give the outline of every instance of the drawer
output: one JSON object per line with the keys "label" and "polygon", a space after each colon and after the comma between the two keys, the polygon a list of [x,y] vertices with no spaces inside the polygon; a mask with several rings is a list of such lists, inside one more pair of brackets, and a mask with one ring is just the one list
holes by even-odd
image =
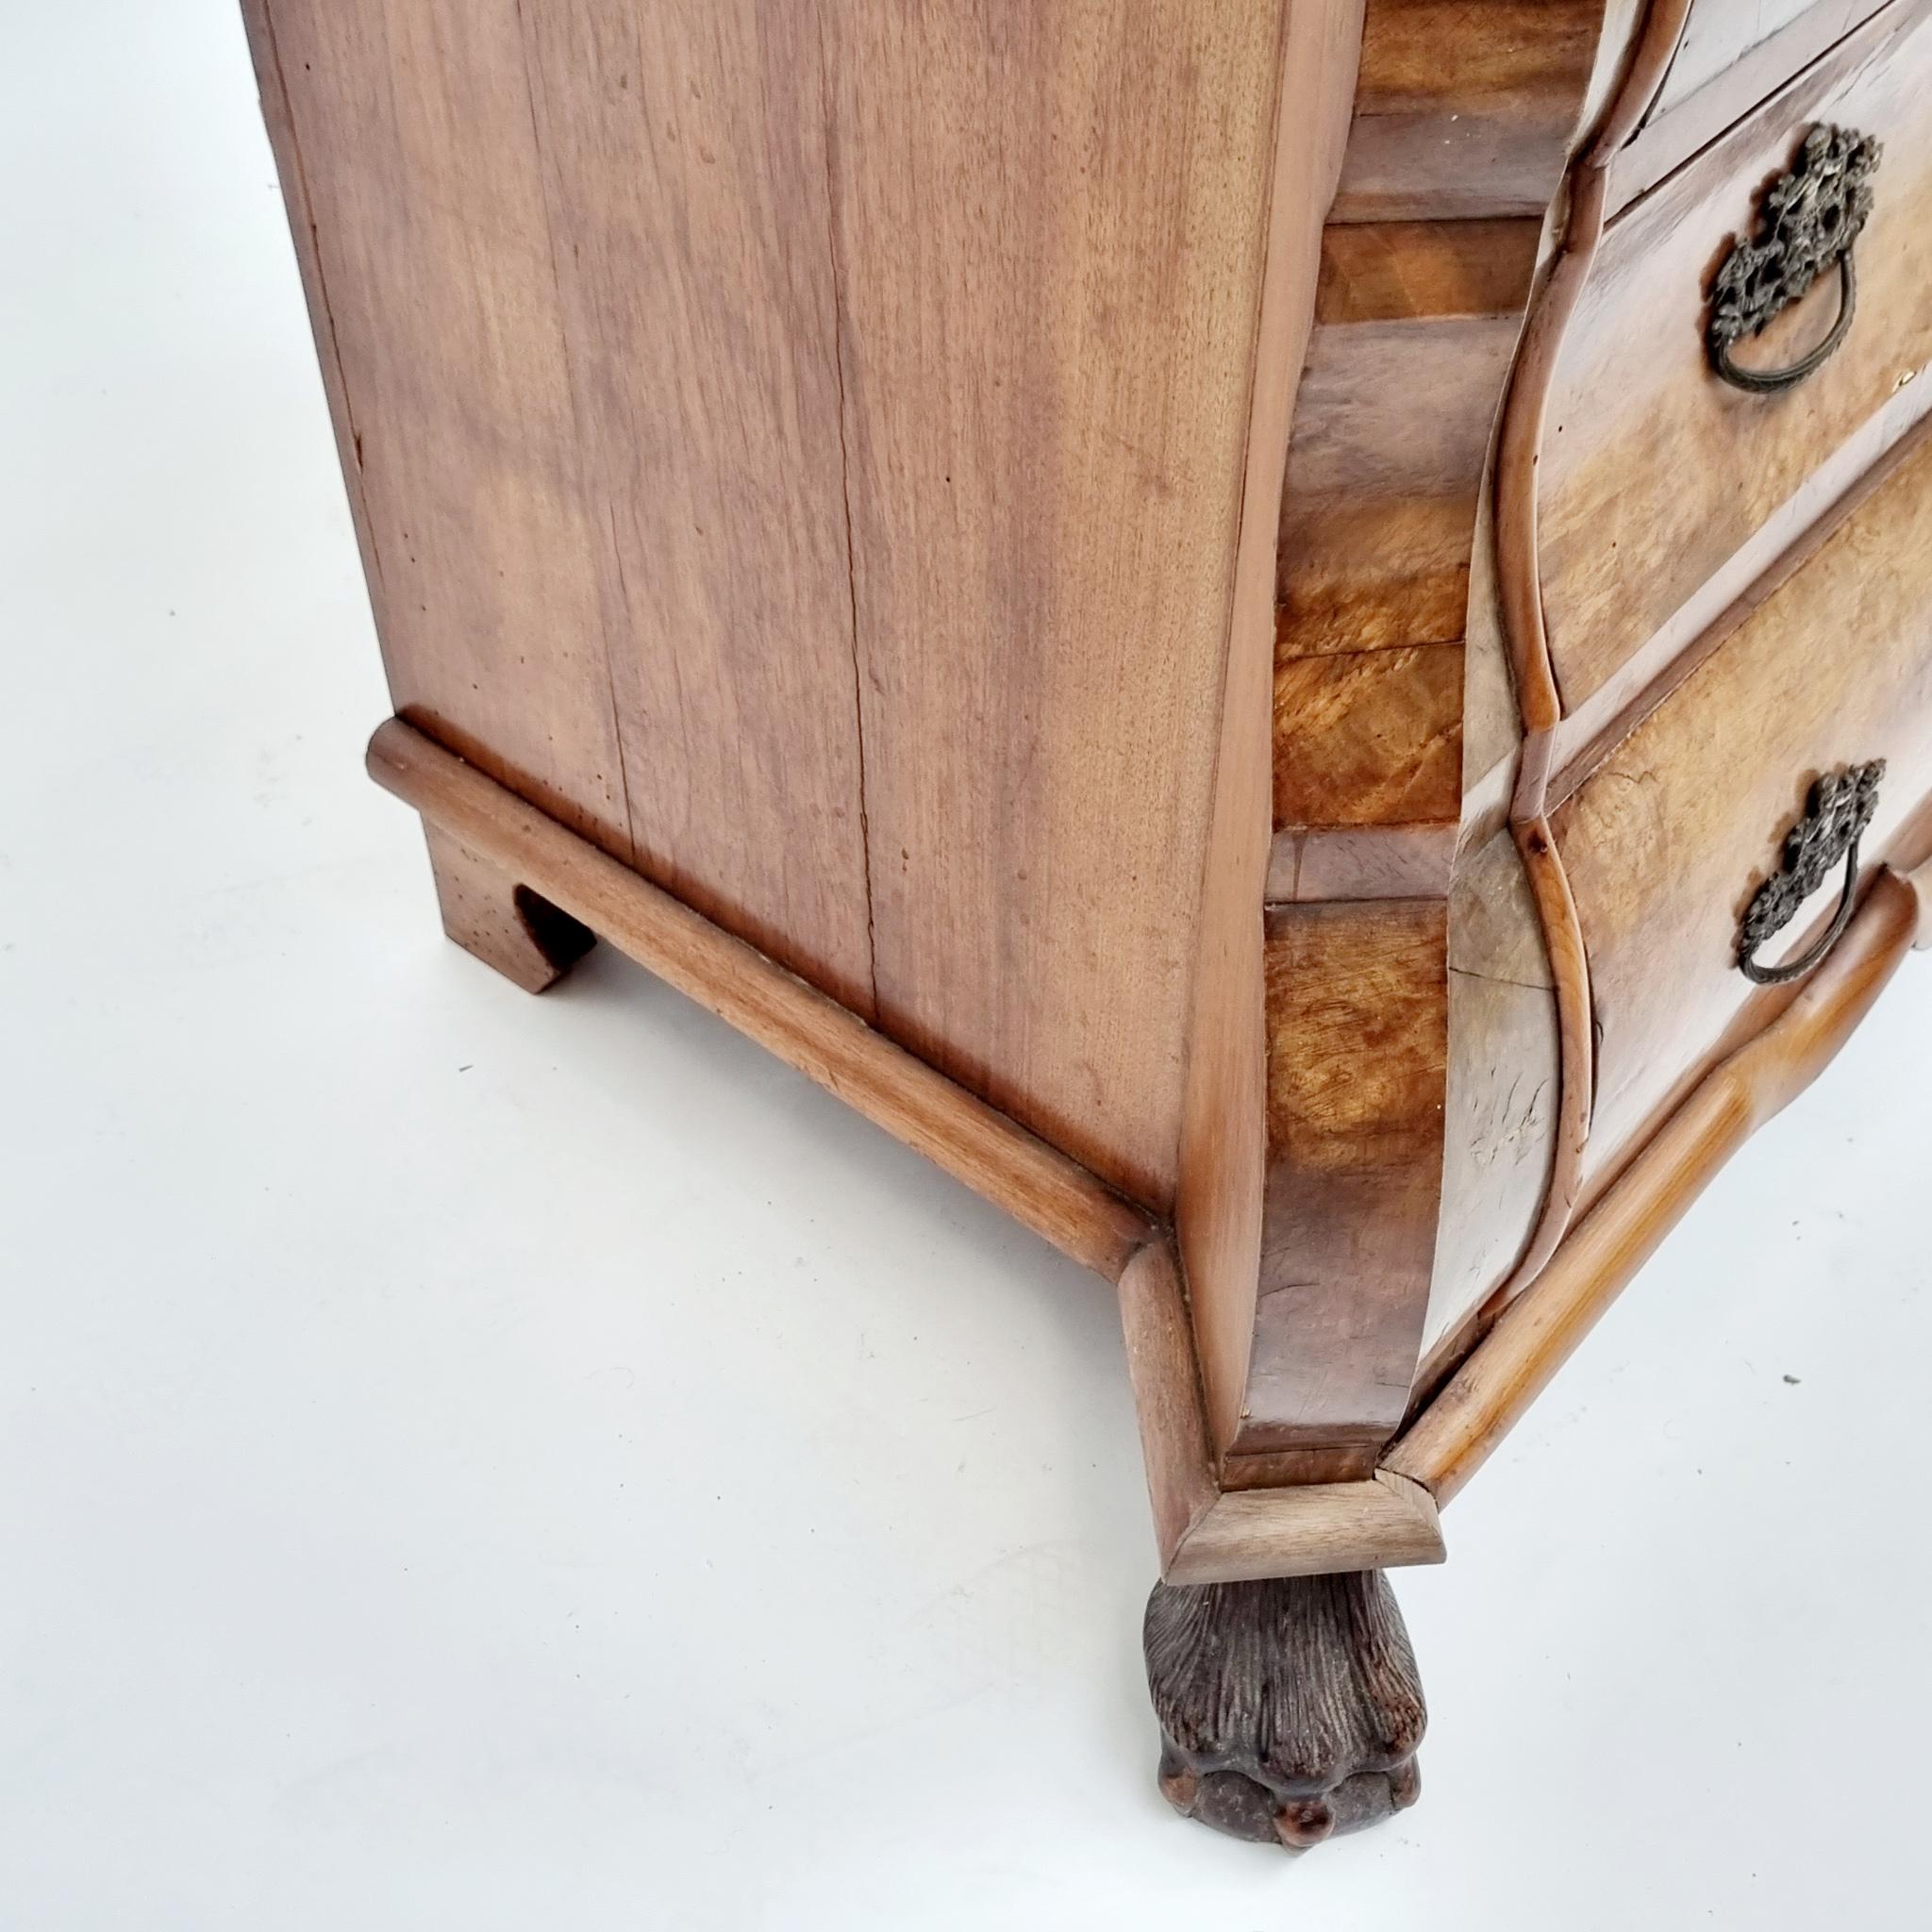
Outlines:
{"label": "drawer", "polygon": [[[1932,383],[1907,388],[1932,359],[1932,0],[1898,0],[1614,223],[1606,234],[1554,369],[1538,480],[1539,561],[1550,655],[1565,709],[1574,715],[1595,697],[1598,724],[1719,614],[1871,459],[1875,425],[1895,435],[1932,402]],[[1768,395],[1735,387],[1715,372],[1706,341],[1710,288],[1733,241],[1752,236],[1767,184],[1792,165],[1808,131],[1825,124],[1880,139],[1872,214],[1854,249],[1857,302],[1838,351],[1797,386]],[[1840,276],[1831,270],[1734,358],[1760,369],[1790,364],[1829,334],[1840,302]]]}
{"label": "drawer", "polygon": [[[1550,820],[1581,921],[1598,1041],[1597,1084],[1586,1178],[1600,1175],[1716,1044],[1757,990],[1739,968],[1740,922],[1760,885],[1778,870],[1786,834],[1804,814],[1814,779],[1879,758],[1889,762],[1860,858],[1869,866],[1932,787],[1932,432],[1920,433],[1879,485],[1825,537],[1806,563],[1757,607],[1597,768]],[[1842,877],[1837,868],[1761,956],[1773,964],[1790,959],[1828,928]]]}
{"label": "drawer", "polygon": [[[1877,8],[1874,0],[1755,0],[1744,6],[1738,0],[1693,0],[1668,72],[1653,109],[1653,117],[1665,114],[1710,84],[1780,42],[1821,51]],[[1789,69],[1776,79],[1789,78]]]}

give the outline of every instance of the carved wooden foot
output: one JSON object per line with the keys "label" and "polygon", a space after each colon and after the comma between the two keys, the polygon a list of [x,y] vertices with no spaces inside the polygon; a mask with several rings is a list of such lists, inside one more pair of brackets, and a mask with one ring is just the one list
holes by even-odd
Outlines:
{"label": "carved wooden foot", "polygon": [[1336,1834],[1360,1829],[1414,1802],[1420,1787],[1415,1757],[1426,1715],[1414,1660],[1394,1595],[1379,1571],[1199,1586],[1156,1586],[1144,1615],[1144,1641],[1150,1690],[1163,1737],[1160,1789],[1178,1811],[1231,1835],[1302,1850]]}
{"label": "carved wooden foot", "polygon": [[448,834],[425,822],[425,828],[443,925],[449,938],[527,991],[540,992],[564,974],[591,946],[595,937],[576,920],[508,876]]}

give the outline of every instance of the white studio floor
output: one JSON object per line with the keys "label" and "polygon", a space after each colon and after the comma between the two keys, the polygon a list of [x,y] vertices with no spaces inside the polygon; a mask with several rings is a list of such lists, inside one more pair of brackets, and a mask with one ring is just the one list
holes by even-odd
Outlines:
{"label": "white studio floor", "polygon": [[290,248],[232,0],[15,4],[0,89],[0,1925],[8,1932],[923,1932],[923,1928],[1484,1928],[1484,1932],[1924,1926],[1931,1569],[1921,1469],[1932,1324],[1932,958],[1910,963],[1863,1038],[1721,1181],[1448,1519],[1450,1565],[1397,1578],[1434,1711],[1421,1806],[1388,1828],[1291,1862],[1174,1822],[1156,1793],[1137,1624],[1155,1558],[1109,1293],[706,1015],[603,950],[558,993],[532,1002],[441,941],[414,823],[360,775],[363,739],[387,709]]}

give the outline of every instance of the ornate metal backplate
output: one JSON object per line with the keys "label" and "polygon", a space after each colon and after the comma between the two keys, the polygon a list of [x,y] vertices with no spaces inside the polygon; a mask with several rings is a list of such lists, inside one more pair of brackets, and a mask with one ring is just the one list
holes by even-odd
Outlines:
{"label": "ornate metal backplate", "polygon": [[[1852,249],[1873,208],[1873,176],[1883,149],[1877,139],[1822,124],[1808,132],[1790,169],[1771,184],[1760,208],[1757,237],[1735,243],[1720,268],[1713,287],[1707,341],[1718,374],[1740,387],[1760,391],[1788,388],[1812,373],[1840,345],[1850,325],[1857,296]],[[1842,272],[1840,313],[1827,338],[1799,362],[1779,371],[1743,369],[1730,358],[1737,341],[1759,333],[1778,313],[1807,293],[1820,276],[1835,266]]]}
{"label": "ornate metal backplate", "polygon": [[[1857,880],[1858,841],[1872,821],[1887,764],[1881,759],[1819,777],[1812,789],[1807,813],[1786,836],[1781,869],[1757,889],[1742,919],[1739,945],[1740,965],[1747,977],[1759,984],[1778,984],[1802,976],[1823,960],[1849,921]],[[1781,967],[1763,967],[1754,958],[1757,950],[1786,926],[1841,860],[1847,861],[1845,886],[1832,928],[1803,957]]]}

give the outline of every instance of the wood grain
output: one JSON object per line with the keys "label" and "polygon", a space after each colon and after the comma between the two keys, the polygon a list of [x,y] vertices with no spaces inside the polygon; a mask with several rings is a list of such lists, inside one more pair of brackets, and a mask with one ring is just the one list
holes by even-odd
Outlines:
{"label": "wood grain", "polygon": [[446,936],[527,992],[538,993],[557,982],[591,945],[595,937],[578,923],[519,885],[480,855],[434,824],[425,822],[425,830],[439,907]]}
{"label": "wood grain", "polygon": [[1916,949],[1932,948],[1932,860],[1925,860],[1904,876],[1907,884],[1913,891],[1917,904],[1917,925],[1913,941]]}
{"label": "wood grain", "polygon": [[594,525],[636,864],[656,882],[868,1017],[874,1010],[864,804],[844,475],[838,322],[820,41],[811,8],[737,0],[547,0],[536,7],[489,3],[520,22],[519,71],[526,70],[556,289],[585,465],[584,516]]}
{"label": "wood grain", "polygon": [[1520,1264],[1548,1195],[1561,1115],[1562,1074],[1557,1000],[1533,894],[1508,831],[1498,832],[1461,861],[1450,898],[1448,934],[1448,1032],[1442,1199],[1424,1335],[1424,1380],[1431,1372],[1427,1355],[1455,1331]]}
{"label": "wood grain", "polygon": [[1157,1586],[1146,1607],[1143,1634],[1149,1686],[1162,1738],[1159,1786],[1177,1810],[1233,1836],[1298,1851],[1374,1824],[1414,1801],[1420,1788],[1414,1758],[1427,1718],[1407,1637],[1388,1581],[1375,1572],[1199,1587]]}
{"label": "wood grain", "polygon": [[1135,1253],[1122,1271],[1118,1286],[1128,1374],[1133,1391],[1157,1541],[1163,1569],[1219,1498],[1192,1329],[1177,1256],[1171,1241],[1153,1240]]}
{"label": "wood grain", "polygon": [[[1560,237],[1542,273],[1516,355],[1496,436],[1480,588],[1486,600],[1469,659],[1475,675],[1471,691],[1486,699],[1480,729],[1483,760],[1466,774],[1465,816],[1473,807],[1485,836],[1491,821],[1495,775],[1509,781],[1507,821],[1541,924],[1557,1012],[1557,1100],[1544,1195],[1520,1257],[1486,1306],[1506,1302],[1536,1277],[1564,1236],[1579,1192],[1595,1079],[1590,967],[1574,899],[1547,823],[1545,799],[1561,710],[1540,581],[1540,478],[1554,373],[1604,238],[1610,165],[1651,108],[1675,52],[1690,0],[1654,0],[1641,15],[1620,11],[1607,23],[1624,43],[1621,58],[1598,58],[1591,78],[1588,142],[1570,172]],[[1511,749],[1495,726],[1502,664],[1508,668],[1521,727],[1521,741]],[[1472,1315],[1445,1327],[1419,1371],[1419,1385],[1439,1374],[1444,1351],[1458,1346],[1479,1318]],[[1467,1284],[1461,1284],[1453,1301],[1466,1307]]]}
{"label": "wood grain", "polygon": [[1708,579],[1582,703],[1568,710],[1547,738],[1548,785],[1543,809],[1552,810],[1639,721],[1665,699],[1736,624],[1737,616],[1806,561],[1840,517],[1853,509],[1904,460],[1932,408],[1932,382],[1913,381],[1898,390],[1890,401],[1809,472],[1798,491],[1764,519]]}
{"label": "wood grain", "polygon": [[1387,1470],[1362,1480],[1223,1493],[1193,1528],[1162,1573],[1168,1583],[1204,1583],[1441,1563],[1446,1553],[1433,1499],[1422,1484]]}
{"label": "wood grain", "polygon": [[1129,1259],[1156,1235],[1152,1223],[1075,1163],[900,1048],[828,998],[398,719],[378,728],[368,752],[372,776],[422,813],[426,822],[795,1067],[900,1140],[921,1152],[1083,1265],[1118,1281]]}
{"label": "wood grain", "polygon": [[1547,740],[1562,716],[1541,591],[1540,476],[1556,369],[1605,235],[1610,167],[1652,106],[1675,53],[1690,0],[1650,0],[1623,61],[1597,63],[1592,92],[1611,71],[1617,76],[1586,149],[1570,171],[1562,228],[1529,310],[1501,412],[1491,479],[1491,556],[1494,605],[1523,728],[1511,813],[1523,822],[1541,817],[1551,752]]}
{"label": "wood grain", "polygon": [[1252,1339],[1261,1236],[1266,1084],[1261,909],[1270,858],[1271,706],[1278,532],[1291,414],[1311,319],[1323,212],[1340,168],[1359,45],[1361,0],[1317,0],[1289,10],[1274,141],[1274,169],[1230,625],[1218,729],[1219,759],[1199,910],[1175,1221],[1189,1288],[1213,1440],[1225,1442],[1237,1425]]}
{"label": "wood grain", "polygon": [[[1932,275],[1932,236],[1918,212],[1932,190],[1932,5],[1893,6],[1607,229],[1557,358],[1541,447],[1539,572],[1549,650],[1564,709],[1574,710],[1718,572],[1761,525],[1802,491],[1816,467],[1932,363],[1932,314],[1923,297]],[[1841,350],[1809,380],[1782,397],[1755,397],[1723,383],[1709,369],[1703,338],[1707,289],[1733,236],[1750,232],[1761,184],[1789,164],[1804,132],[1819,121],[1843,124],[1884,140],[1874,216],[1857,247],[1860,272],[1857,321]],[[1751,360],[1772,367],[1817,339],[1837,310],[1836,275],[1824,279],[1748,348]]]}
{"label": "wood grain", "polygon": [[1269,903],[1441,897],[1450,890],[1459,827],[1454,819],[1435,822],[1282,827],[1276,832],[1272,847],[1266,893]]}
{"label": "wood grain", "polygon": [[[509,0],[251,0],[340,408],[398,704],[425,728],[1159,1210],[1174,1200],[1191,982],[1258,371],[1285,393],[1287,319],[1258,353],[1287,10],[1229,0],[1023,8],[842,0],[776,9],[747,0],[565,0],[539,8]],[[1352,64],[1350,36],[1297,12],[1296,34]],[[1296,264],[1293,307],[1306,313],[1312,277]]]}
{"label": "wood grain", "polygon": [[[1372,0],[1343,179],[1324,239],[1315,324],[1296,410],[1280,528],[1267,996],[1270,1102],[1260,1276],[1239,1427],[1220,1437],[1228,1485],[1295,1472],[1341,1475],[1364,1445],[1387,1441],[1407,1405],[1431,1291],[1442,1191],[1451,1003],[1447,904],[1466,780],[1462,724],[1471,674],[1464,648],[1488,448],[1537,265],[1542,220],[1600,68],[1597,34],[1624,17],[1603,7],[1377,5]],[[1466,1044],[1459,1104],[1507,1115],[1510,1102],[1483,1089],[1502,1064],[1494,1029],[1522,1020],[1518,991]],[[1405,169],[1398,205],[1364,192]]]}
{"label": "wood grain", "polygon": [[1536,1277],[1566,1233],[1584,1184],[1586,1152],[1592,1127],[1597,1078],[1598,1029],[1594,1016],[1592,969],[1573,891],[1547,819],[1512,817],[1510,829],[1541,922],[1556,1009],[1558,1046],[1556,1114],[1545,1194],[1515,1268],[1496,1289],[1492,1302],[1507,1302]]}
{"label": "wood grain", "polygon": [[1533,1287],[1502,1314],[1480,1345],[1384,1458],[1383,1469],[1424,1485],[1444,1505],[1461,1489],[1545,1387],[1600,1316],[1738,1147],[1817,1076],[1864,1017],[1902,958],[1918,926],[1920,905],[1910,886],[1886,872],[1832,955],[1779,1019],[1714,1071],[1636,1158],[1610,1191],[1580,1221]]}
{"label": "wood grain", "polygon": [[1274,834],[1295,827],[1329,825],[1406,827],[1455,824],[1460,803],[1463,660],[1460,643],[1280,658],[1274,671]]}
{"label": "wood grain", "polygon": [[[1451,276],[1431,284],[1452,313],[1331,322],[1315,329],[1298,402],[1281,528],[1279,581],[1280,651],[1294,656],[1457,641],[1463,636],[1472,538],[1484,458],[1529,286],[1526,273],[1514,288],[1514,307],[1481,317],[1454,311],[1466,291]],[[1471,278],[1488,276],[1483,225],[1424,224],[1439,233],[1473,228]]]}
{"label": "wood grain", "polygon": [[[1878,757],[1890,760],[1880,808],[1864,843],[1875,855],[1932,787],[1932,436],[1921,438],[1887,482],[1830,534],[1808,563],[1757,608],[1608,758],[1551,822],[1590,952],[1591,995],[1600,1045],[1589,1165],[1596,1173],[1615,1160],[1666,1094],[1754,992],[1736,966],[1738,924],[1746,902],[1772,868],[1818,774]],[[1801,926],[1822,923],[1836,882],[1807,908]],[[1828,678],[1818,657],[1823,639],[1833,641]]]}
{"label": "wood grain", "polygon": [[1411,221],[1356,225],[1331,224],[1324,230],[1315,319],[1318,326],[1344,326],[1382,321],[1494,317],[1519,313],[1534,275],[1541,224],[1533,218],[1481,221]]}
{"label": "wood grain", "polygon": [[[1770,8],[1739,8],[1722,0],[1700,0],[1685,14],[1672,63],[1642,123],[1609,161],[1607,210],[1612,215],[1662,180],[1824,54],[1856,26],[1877,12],[1886,0],[1774,0]],[[1674,11],[1683,11],[1683,0],[1674,0]]]}
{"label": "wood grain", "polygon": [[631,839],[598,585],[606,529],[587,492],[515,1],[246,0],[251,36],[324,364],[396,709],[607,850],[628,858]]}
{"label": "wood grain", "polygon": [[1283,62],[1284,8],[1244,0],[1078,0],[1045,8],[824,0],[830,151],[879,1024],[902,1042],[1154,1208],[1173,1202],[1180,1126],[1185,1036],[1241,522]]}
{"label": "wood grain", "polygon": [[[1876,11],[1882,0],[1755,0],[1746,8],[1728,0],[1693,0],[1669,72],[1657,97],[1653,117],[1664,117],[1698,92],[1748,61],[1751,56],[1782,40],[1785,51],[1779,79],[1789,78],[1862,19]],[[1760,85],[1772,76],[1754,69],[1753,79]]]}
{"label": "wood grain", "polygon": [[1333,215],[1337,223],[1526,216],[1541,219],[1573,135],[1606,12],[1601,0],[1372,0],[1367,9],[1357,120]]}
{"label": "wood grain", "polygon": [[1267,923],[1269,1180],[1252,1359],[1241,1427],[1230,1447],[1240,1453],[1385,1441],[1400,1421],[1417,1357],[1434,1250],[1441,1179],[1446,1024],[1446,906],[1439,901],[1271,908]]}

